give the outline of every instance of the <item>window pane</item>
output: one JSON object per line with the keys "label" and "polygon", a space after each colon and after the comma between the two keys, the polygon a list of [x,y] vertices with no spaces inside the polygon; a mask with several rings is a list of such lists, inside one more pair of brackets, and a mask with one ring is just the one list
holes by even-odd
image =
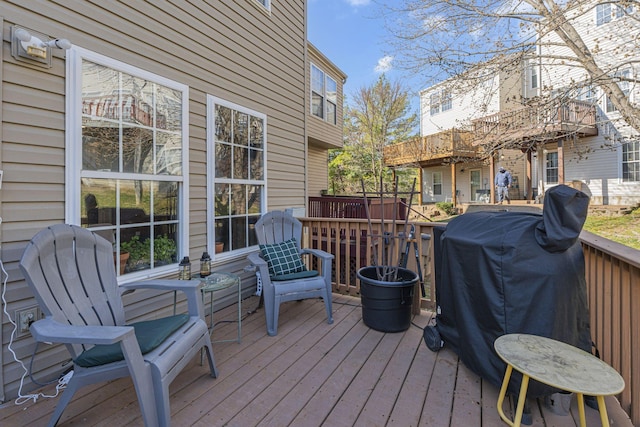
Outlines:
{"label": "window pane", "polygon": [[157,131],[156,134],[156,149],[157,153],[156,166],[156,173],[163,175],[173,175],[178,176],[182,175],[182,151],[181,136],[176,134]]}
{"label": "window pane", "polygon": [[145,223],[150,221],[151,182],[139,180],[119,180],[120,188],[120,224]]}
{"label": "window pane", "polygon": [[315,92],[313,92],[312,95],[312,114],[318,117],[323,118],[324,118],[323,107],[323,100],[322,96]]}
{"label": "window pane", "polygon": [[137,127],[124,127],[122,131],[123,151],[123,172],[153,174],[153,130]]}
{"label": "window pane", "polygon": [[82,218],[81,223],[90,227],[100,223],[102,225],[107,224],[116,225],[115,209],[116,193],[116,181],[107,179],[89,179],[85,178],[81,180],[81,206]]}
{"label": "window pane", "polygon": [[154,266],[159,266],[176,263],[178,262],[177,255],[178,244],[177,243],[177,224],[167,224],[165,225],[159,225],[154,228],[153,252]]}
{"label": "window pane", "polygon": [[103,120],[93,120],[87,117],[83,117],[82,122],[82,170],[95,170],[119,172],[119,127],[117,123]]}
{"label": "window pane", "polygon": [[123,122],[151,127],[154,126],[153,96],[153,84],[143,79],[132,76],[122,72],[122,91],[121,89],[122,118]]}
{"label": "window pane", "polygon": [[244,113],[234,112],[233,140],[234,144],[242,145],[244,146],[248,145],[248,115]]}
{"label": "window pane", "polygon": [[241,249],[247,247],[247,217],[233,217],[232,220],[232,250]]}
{"label": "window pane", "polygon": [[232,206],[231,215],[243,215],[247,213],[246,208],[246,185],[242,184],[233,184],[231,187],[231,208]]}
{"label": "window pane", "polygon": [[118,101],[119,85],[119,74],[117,71],[95,63],[87,61],[83,61],[82,66],[82,104],[83,114],[92,116],[96,118],[107,118],[117,120],[119,119]]}
{"label": "window pane", "polygon": [[250,139],[250,144],[252,148],[263,148],[264,144],[264,124],[263,119],[251,116],[251,120]]}
{"label": "window pane", "polygon": [[215,176],[218,178],[231,178],[231,146],[227,144],[219,143],[215,143]]}
{"label": "window pane", "polygon": [[247,210],[249,214],[259,214],[261,211],[262,202],[261,198],[262,192],[262,186],[255,186],[253,185],[248,187]]}
{"label": "window pane", "polygon": [[326,82],[327,86],[326,87],[326,99],[334,104],[338,103],[337,102],[337,84],[335,80],[328,76],[327,75]]}
{"label": "window pane", "polygon": [[336,124],[337,122],[336,109],[336,105],[331,102],[327,102],[327,120],[329,123]]}
{"label": "window pane", "polygon": [[217,244],[219,242],[224,244],[224,251],[226,252],[230,250],[229,240],[230,224],[231,219],[227,217],[225,218],[220,218],[215,220],[215,240]]}
{"label": "window pane", "polygon": [[250,179],[255,180],[263,180],[264,178],[263,156],[263,152],[258,150],[249,150],[250,160]]}
{"label": "window pane", "polygon": [[156,182],[154,185],[153,212],[153,217],[155,222],[166,221],[174,221],[178,219],[177,211],[178,211],[178,182]]}
{"label": "window pane", "polygon": [[126,265],[125,272],[130,272],[151,269],[151,241],[148,227],[136,227],[132,228],[121,228],[120,253],[126,252],[130,254]]}
{"label": "window pane", "polygon": [[229,209],[230,203],[230,186],[227,184],[215,184],[215,211],[214,213],[216,217],[229,215],[230,211]]}
{"label": "window pane", "polygon": [[236,146],[234,149],[234,158],[233,160],[234,168],[233,179],[248,179],[248,149],[243,147]]}
{"label": "window pane", "polygon": [[218,105],[217,105],[215,109],[215,137],[217,141],[231,142],[231,130],[232,126],[231,117],[231,109]]}
{"label": "window pane", "polygon": [[311,90],[319,94],[324,94],[324,73],[320,69],[313,65],[311,67]]}
{"label": "window pane", "polygon": [[156,96],[156,128],[163,129],[175,132],[182,132],[182,92],[160,85],[157,85]]}

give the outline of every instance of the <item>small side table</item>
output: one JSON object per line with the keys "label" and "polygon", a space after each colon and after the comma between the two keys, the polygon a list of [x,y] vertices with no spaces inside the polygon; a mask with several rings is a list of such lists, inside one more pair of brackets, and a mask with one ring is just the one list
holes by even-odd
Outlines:
{"label": "small side table", "polygon": [[[586,427],[586,421],[584,405],[584,395],[596,395],[602,426],[609,426],[604,396],[619,394],[625,387],[623,377],[609,365],[585,351],[562,342],[539,336],[524,334],[507,334],[496,339],[494,347],[498,355],[507,365],[497,404],[497,409],[502,420],[511,426],[520,427],[528,385],[530,378],[553,387],[577,394],[580,422],[582,427]],[[503,403],[513,369],[523,374],[515,417],[513,422],[507,418],[502,409]]]}
{"label": "small side table", "polygon": [[203,285],[201,288],[203,303],[204,303],[206,293],[210,294],[210,316],[209,329],[212,334],[214,325],[213,318],[214,307],[213,306],[214,298],[213,293],[217,291],[229,288],[233,286],[237,286],[238,301],[237,340],[224,340],[212,341],[212,343],[229,342],[237,341],[239,344],[241,341],[241,318],[242,314],[241,299],[241,280],[239,276],[233,273],[219,272],[215,272],[203,278],[198,274],[194,275],[193,278],[201,281]]}

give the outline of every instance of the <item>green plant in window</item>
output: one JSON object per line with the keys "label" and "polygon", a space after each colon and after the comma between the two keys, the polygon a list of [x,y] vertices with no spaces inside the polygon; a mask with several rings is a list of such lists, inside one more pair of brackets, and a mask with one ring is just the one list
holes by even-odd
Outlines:
{"label": "green plant in window", "polygon": [[175,262],[175,257],[177,250],[176,244],[174,240],[165,235],[155,237],[154,244],[154,260],[157,262],[170,263]]}
{"label": "green plant in window", "polygon": [[121,252],[129,252],[129,257],[128,264],[132,269],[136,269],[140,264],[149,263],[150,259],[150,251],[149,238],[142,242],[139,236],[134,236],[127,242],[122,242],[120,246]]}

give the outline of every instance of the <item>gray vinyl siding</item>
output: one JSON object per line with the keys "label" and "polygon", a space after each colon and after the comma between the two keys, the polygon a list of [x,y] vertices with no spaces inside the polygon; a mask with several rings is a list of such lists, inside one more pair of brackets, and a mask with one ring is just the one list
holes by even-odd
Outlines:
{"label": "gray vinyl siding", "polygon": [[[206,95],[210,94],[267,115],[267,167],[268,209],[305,205],[305,72],[305,24],[306,2],[301,0],[280,0],[272,4],[271,13],[267,13],[255,2],[248,0],[205,2],[92,2],[65,0],[58,2],[0,2],[0,19],[3,37],[1,80],[2,90],[0,168],[5,172],[0,196],[2,249],[1,257],[8,274],[9,312],[36,304],[18,269],[18,262],[27,241],[41,228],[65,221],[65,51],[54,50],[53,68],[47,69],[16,61],[10,54],[10,26],[15,24],[50,36],[69,39],[73,44],[187,85],[189,90],[190,199],[188,203],[190,226],[190,256],[197,260],[206,246],[206,144],[207,126]],[[126,297],[128,317],[136,318],[150,311],[157,315],[170,313],[172,298],[135,293]],[[69,356],[63,346],[41,346],[37,358],[37,377],[41,379],[60,371],[61,362]],[[2,402],[15,397],[22,372],[9,353],[3,350],[0,374],[3,386],[0,395]],[[225,261],[225,270],[242,273],[245,291],[255,284],[255,278],[242,270],[246,263],[244,257]],[[13,342],[18,358],[28,361],[35,343],[30,335]],[[4,315],[1,335],[3,348],[7,347],[12,328]]]}

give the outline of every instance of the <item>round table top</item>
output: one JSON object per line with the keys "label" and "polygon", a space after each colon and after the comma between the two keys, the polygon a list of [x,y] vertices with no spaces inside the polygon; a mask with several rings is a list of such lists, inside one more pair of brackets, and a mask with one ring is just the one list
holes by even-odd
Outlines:
{"label": "round table top", "polygon": [[211,292],[219,290],[225,289],[238,284],[239,280],[239,276],[235,274],[231,273],[223,272],[214,272],[207,276],[203,277],[198,274],[192,278],[200,280],[203,284],[201,291],[206,292]]}
{"label": "round table top", "polygon": [[539,336],[524,334],[506,334],[495,340],[494,347],[499,357],[508,364],[512,365],[515,369],[528,376],[543,383],[566,391],[588,395],[612,395],[620,393],[625,387],[624,381],[620,374],[607,364],[589,353],[578,348],[559,341]]}

